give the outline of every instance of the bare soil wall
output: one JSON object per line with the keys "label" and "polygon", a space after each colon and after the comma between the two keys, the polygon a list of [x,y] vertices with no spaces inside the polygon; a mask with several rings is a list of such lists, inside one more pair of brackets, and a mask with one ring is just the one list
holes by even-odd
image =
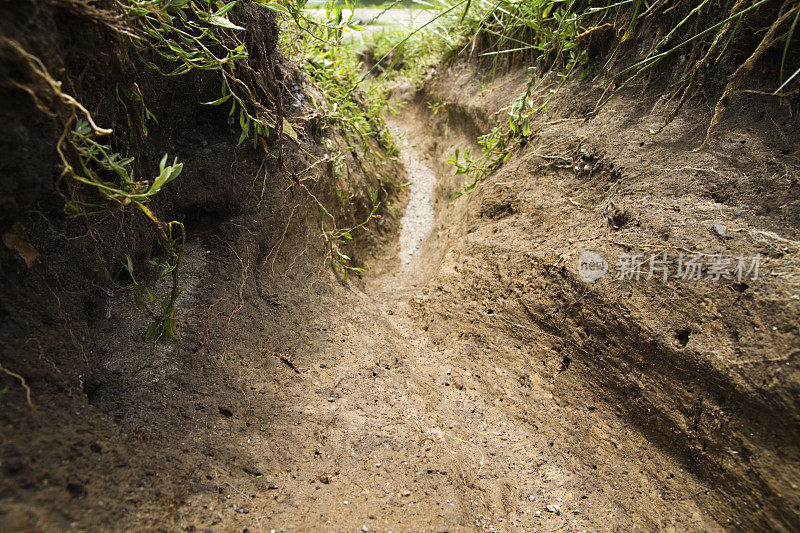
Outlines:
{"label": "bare soil wall", "polygon": [[[594,118],[585,120],[584,86],[575,83],[557,96],[546,112],[535,119],[531,139],[469,197],[453,200],[453,193],[464,187],[464,177],[441,172],[437,192],[439,248],[444,250],[439,269],[417,299],[417,312],[438,344],[491,344],[497,350],[482,353],[507,371],[524,376],[533,372],[549,379],[554,401],[572,404],[590,400],[575,392],[576,382],[588,383],[631,425],[680,461],[683,467],[711,487],[696,497],[720,524],[792,529],[798,522],[798,384],[798,322],[800,190],[798,186],[798,119],[773,98],[740,94],[707,149],[698,152],[711,113],[699,104],[687,109],[658,136],[649,135],[660,126],[668,112],[656,100],[631,91],[615,99]],[[434,124],[433,131],[424,131],[431,160],[439,161],[491,126],[490,117],[512,103],[513,95],[524,93],[525,77],[518,71],[493,79],[469,66],[457,65],[436,78],[417,99],[418,104],[433,102],[445,107],[432,117],[427,106],[415,106],[419,124]],[[676,278],[675,259],[693,253],[705,264],[720,253],[734,258],[761,255],[758,279],[709,279],[706,265],[698,282]],[[609,264],[608,274],[589,284],[578,276],[577,260],[585,249],[599,253]],[[640,279],[616,279],[619,258],[638,252],[645,263]],[[665,254],[674,261],[666,281],[659,270],[648,280],[648,259]]]}

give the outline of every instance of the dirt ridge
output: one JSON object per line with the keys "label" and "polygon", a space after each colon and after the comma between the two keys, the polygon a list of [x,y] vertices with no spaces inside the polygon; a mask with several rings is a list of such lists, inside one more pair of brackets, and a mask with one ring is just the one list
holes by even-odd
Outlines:
{"label": "dirt ridge", "polygon": [[[575,86],[550,106],[554,111],[534,123],[533,141],[485,182],[460,220],[462,228],[444,266],[457,270],[458,279],[449,274],[435,276],[431,284],[441,286],[421,298],[420,314],[427,319],[444,316],[432,298],[444,284],[448,295],[467,291],[470,299],[494,310],[503,306],[523,328],[500,324],[500,330],[521,340],[530,339],[524,328],[558,339],[556,350],[567,352],[572,363],[587,367],[586,379],[594,381],[610,392],[609,403],[617,403],[627,419],[722,495],[712,497],[708,508],[722,524],[730,515],[725,502],[747,501],[756,512],[739,515],[743,523],[788,527],[797,521],[797,434],[796,375],[790,348],[797,345],[794,303],[772,304],[774,296],[797,290],[792,280],[741,294],[738,287],[724,287],[722,293],[690,287],[625,286],[621,292],[610,285],[590,287],[578,279],[574,265],[577,243],[587,239],[591,249],[613,254],[616,229],[606,224],[599,210],[582,207],[565,192],[580,196],[604,186],[601,178],[555,167],[535,154],[555,145],[549,153],[575,161],[580,146],[591,154],[590,165],[615,169],[614,180],[638,174],[640,179],[658,173],[644,171],[643,162],[626,159],[638,144],[637,133],[660,118],[660,112],[640,113],[648,105],[638,97],[623,98],[581,129],[579,119],[568,124],[577,131],[550,125],[579,105],[569,100],[583,89]],[[692,315],[692,305],[648,310],[647,299],[676,297],[740,309],[743,300],[756,307],[783,333],[778,345],[758,348],[762,358],[779,362],[762,364],[766,373],[752,374],[706,354],[701,345],[677,346],[676,336],[687,327],[677,324],[670,333],[659,320],[688,323],[689,339],[703,335],[709,319]],[[476,109],[489,116],[508,105],[506,85],[519,82],[513,73],[493,86],[470,68],[455,68],[430,85],[425,99],[445,106],[448,112],[438,119],[437,131],[450,133],[466,123],[466,135],[471,137]],[[633,246],[687,248],[685,240],[652,235],[667,224],[680,228],[693,243],[688,248],[715,253],[720,244],[675,217],[666,221],[633,206],[643,198],[674,205],[677,198],[650,181],[627,194],[638,200],[614,199],[618,209],[626,209],[636,226],[626,234],[635,236]],[[689,168],[710,166],[720,173],[741,170],[741,158],[676,153],[673,143],[655,138],[647,144],[676,159]],[[712,311],[712,320],[720,322],[723,346],[730,346],[725,329],[764,328],[763,320],[734,310],[731,317]],[[780,131],[771,147],[763,143],[770,135],[753,127],[728,130],[732,137],[747,138],[771,157],[782,159]],[[701,130],[684,118],[671,131],[683,131],[683,144],[699,143]],[[756,228],[765,221],[739,208],[725,218]],[[527,216],[544,223],[556,237],[532,230],[519,231]],[[684,208],[685,218],[698,218],[707,229],[719,219]],[[428,144],[433,157],[442,157],[458,143]],[[771,254],[774,268],[792,268],[794,257]],[[548,242],[549,253],[524,248],[525,239]],[[766,251],[740,239],[727,250]],[[758,359],[733,343],[732,359]],[[708,194],[690,176],[687,194]],[[444,304],[462,322],[480,309],[459,312]],[[447,196],[459,185],[452,179],[438,191]],[[489,328],[478,327],[477,337],[498,335]],[[791,225],[781,225],[780,231],[791,238],[796,232]],[[499,270],[494,281],[480,270]],[[768,171],[770,163],[761,160],[759,171]],[[688,113],[704,118],[707,114],[695,109]],[[492,232],[504,241],[501,251]],[[561,211],[545,206],[553,202]],[[614,312],[620,302],[626,309]],[[744,117],[739,124],[753,124]]]}

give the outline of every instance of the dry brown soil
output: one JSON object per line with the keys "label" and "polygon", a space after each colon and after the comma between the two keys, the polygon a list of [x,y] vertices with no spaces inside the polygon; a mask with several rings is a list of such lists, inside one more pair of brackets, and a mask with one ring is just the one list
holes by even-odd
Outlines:
{"label": "dry brown soil", "polygon": [[[114,317],[61,340],[100,354],[104,379],[91,382],[62,378],[48,348],[29,343],[30,353],[56,369],[31,378],[37,411],[28,411],[17,386],[3,401],[1,530],[372,531],[705,531],[768,528],[790,530],[798,527],[798,262],[797,118],[758,97],[717,136],[708,150],[694,153],[708,119],[707,109],[688,109],[660,136],[649,138],[647,129],[658,125],[665,111],[638,97],[624,96],[586,123],[567,91],[536,124],[532,140],[470,196],[452,199],[464,182],[444,160],[454,146],[469,146],[525,80],[513,74],[490,83],[466,67],[429,85],[427,94],[408,94],[409,105],[392,125],[405,139],[403,156],[413,183],[418,174],[439,178],[429,197],[409,192],[414,221],[398,234],[389,223],[359,253],[371,274],[346,286],[335,282],[320,253],[316,209],[294,211],[307,197],[282,198],[283,185],[269,186],[264,202],[277,205],[272,223],[246,215],[199,221],[188,249],[180,342],[147,347],[137,340],[143,321],[130,310],[114,308]],[[581,282],[574,267],[578,251],[588,246],[610,258],[624,250],[762,253],[764,278],[748,283],[604,279],[592,285]],[[48,315],[54,328],[72,331],[54,303]],[[433,117],[425,101],[444,103],[447,110]],[[397,239],[413,244],[430,229],[420,247],[401,249]],[[713,232],[714,222],[727,226],[725,237]],[[424,214],[431,200],[436,219]]]}

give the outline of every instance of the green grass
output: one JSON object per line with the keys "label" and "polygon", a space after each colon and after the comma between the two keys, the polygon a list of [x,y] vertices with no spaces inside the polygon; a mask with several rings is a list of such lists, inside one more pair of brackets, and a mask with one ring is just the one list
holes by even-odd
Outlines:
{"label": "green grass", "polygon": [[[345,152],[360,154],[355,159],[366,176],[379,174],[389,187],[392,183],[390,174],[381,175],[380,169],[388,162],[396,159],[397,148],[382,115],[388,104],[388,93],[380,84],[368,82],[362,84],[362,67],[351,39],[346,39],[346,35],[363,30],[350,10],[348,15],[339,3],[329,2],[322,13],[292,12],[282,22],[281,48],[287,56],[301,65],[322,95],[322,100],[314,102],[325,126],[335,129],[342,137],[345,146],[337,147],[331,141],[327,142],[332,170],[337,181],[346,181],[341,174],[350,171],[343,166]],[[369,213],[363,221],[349,228],[339,228],[330,208],[323,205],[315,196],[310,195],[320,208],[320,226],[323,239],[328,246],[330,265],[343,282],[352,274],[362,275],[363,269],[352,266],[352,259],[344,250],[356,231],[364,228],[375,217],[380,206],[376,189],[370,189],[366,195],[369,199]],[[337,194],[340,205],[352,208],[350,202],[351,192],[339,190]]]}
{"label": "green grass", "polygon": [[[444,0],[436,3],[437,17],[421,32],[388,32],[376,35],[372,45],[378,53],[384,49],[402,57],[405,71],[396,73],[418,82],[431,65],[445,65],[459,58],[477,62],[492,76],[508,68],[529,68],[532,78],[504,117],[498,117],[490,132],[478,139],[483,149],[479,157],[462,151],[450,157],[458,173],[469,177],[462,194],[470,192],[514,151],[529,134],[532,116],[544,110],[567,81],[595,76],[585,98],[594,98],[594,115],[621,90],[641,82],[665,62],[673,62],[666,69],[675,69],[675,58],[684,56],[686,65],[667,95],[674,106],[664,125],[673,120],[686,101],[702,89],[701,80],[722,71],[729,78],[717,103],[703,146],[708,141],[733,95],[753,69],[756,62],[771,48],[781,50],[780,71],[768,91],[779,97],[800,82],[800,61],[790,53],[800,17],[800,2],[783,0],[723,1],[701,0],[697,2],[626,0],[614,2],[566,0]],[[740,28],[744,26],[760,28],[757,39]],[[614,64],[612,68],[603,68],[606,62]]]}
{"label": "green grass", "polygon": [[[425,9],[432,8],[428,2],[411,0],[388,1],[386,0],[357,0],[352,2],[341,1],[333,2],[334,5],[343,8],[349,7],[360,8],[404,8]],[[326,6],[329,2],[328,0],[310,0],[305,4],[305,8],[317,8]]]}
{"label": "green grass", "polygon": [[[58,148],[62,169],[58,187],[65,201],[65,213],[72,217],[90,217],[110,210],[125,209],[142,213],[154,228],[161,251],[149,261],[149,271],[137,280],[130,257],[123,257],[123,263],[133,283],[130,289],[136,306],[153,318],[145,337],[151,340],[176,338],[175,306],[181,292],[180,273],[186,235],[184,225],[177,221],[162,222],[147,204],[163,187],[180,175],[183,165],[175,160],[168,165],[166,154],[159,165],[159,174],[152,179],[137,178],[138,169],[134,157],[125,156],[102,141],[111,131],[97,126],[88,112],[76,102],[73,110],[66,120]],[[212,72],[219,76],[221,96],[207,105],[230,104],[230,115],[238,115],[241,132],[239,143],[251,136],[255,146],[259,136],[265,136],[279,124],[275,112],[256,100],[240,78],[240,73],[246,66],[248,51],[240,35],[244,29],[230,21],[227,14],[237,7],[238,2],[171,0],[114,0],[125,24],[122,33],[143,64],[167,77],[181,76],[196,70]],[[148,135],[147,123],[155,118],[149,112],[137,86],[129,87],[118,84],[116,97],[128,116],[127,135],[132,143]],[[171,288],[163,294],[153,294],[153,287],[164,277],[171,279]],[[83,118],[78,118],[75,109],[83,111]]]}
{"label": "green grass", "polygon": [[[775,0],[732,1],[700,0],[692,4],[666,0],[621,0],[615,3],[571,0],[440,0],[435,3],[417,2],[435,14],[431,20],[405,32],[394,26],[372,34],[370,45],[378,62],[391,57],[393,63],[381,73],[364,71],[348,35],[363,30],[348,4],[329,2],[314,14],[305,0],[113,0],[122,20],[108,21],[143,65],[169,78],[201,70],[218,79],[219,95],[205,105],[224,106],[240,125],[239,144],[249,140],[255,147],[269,139],[298,138],[294,127],[280,115],[276,80],[262,80],[250,67],[244,29],[233,15],[246,6],[274,12],[282,29],[281,49],[292,59],[299,62],[323,95],[315,104],[324,124],[339,131],[345,145],[329,149],[328,161],[341,161],[341,153],[354,153],[368,175],[396,156],[396,149],[381,116],[389,103],[381,82],[393,76],[405,76],[420,86],[429,70],[461,58],[479,62],[491,76],[507,68],[528,68],[531,75],[525,89],[479,141],[482,153],[457,152],[450,160],[467,179],[463,193],[470,192],[530,136],[532,120],[569,80],[593,78],[587,96],[595,99],[595,113],[619,91],[640,82],[667,61],[675,71],[675,57],[686,56],[685,66],[668,95],[674,105],[667,124],[699,89],[708,70],[724,72],[727,80],[708,129],[707,141],[734,93],[768,50],[779,50],[779,68],[770,91],[778,97],[793,92],[800,81],[800,65],[793,49],[800,13],[799,2]],[[160,248],[145,273],[134,275],[132,262],[122,258],[133,282],[129,288],[137,306],[152,317],[148,338],[173,338],[185,231],[179,221],[162,222],[148,206],[150,199],[181,173],[182,163],[164,158],[156,176],[144,177],[130,151],[157,125],[137,85],[117,84],[116,96],[128,120],[116,138],[130,140],[117,146],[106,140],[112,130],[99,126],[85,107],[61,89],[40,60],[12,42],[3,42],[4,47],[13,49],[39,83],[32,93],[44,86],[62,106],[59,115],[63,131],[57,146],[63,168],[59,183],[68,216],[90,217],[112,210],[131,210],[142,214],[154,227]],[[345,280],[348,273],[359,273],[343,246],[377,214],[378,198],[370,190],[367,218],[350,228],[338,228],[331,211],[319,202],[322,238],[329,248],[332,268]],[[154,295],[152,288],[162,277],[171,279],[170,291]],[[378,4],[388,11],[406,4],[400,1]],[[352,191],[340,191],[343,205],[350,201]],[[604,60],[613,59],[614,68],[600,68]]]}
{"label": "green grass", "polygon": [[[353,93],[359,67],[341,45],[343,32],[359,30],[354,20],[343,18],[340,7],[330,4],[324,21],[313,17],[305,9],[305,2],[292,0],[112,0],[120,17],[105,21],[107,27],[117,31],[133,61],[169,78],[200,71],[218,79],[219,96],[204,105],[227,107],[230,116],[238,118],[240,128],[239,145],[250,139],[255,149],[269,141],[281,143],[284,137],[297,141],[297,133],[286,119],[279,115],[281,93],[270,73],[255,72],[249,62],[250,54],[245,41],[246,29],[233,20],[251,20],[240,11],[244,8],[268,10],[276,15],[285,33],[300,38],[283,41],[321,89],[325,102],[318,102],[329,123],[342,131],[349,148],[358,147],[366,159],[378,164],[391,155],[393,144],[379,113],[387,101],[377,89]],[[148,339],[174,339],[176,335],[175,309],[181,291],[180,276],[186,232],[180,221],[162,222],[148,205],[151,199],[181,174],[183,163],[163,157],[157,176],[145,177],[135,157],[128,153],[140,145],[157,124],[137,85],[117,84],[115,96],[126,117],[125,126],[110,140],[111,129],[99,126],[85,106],[61,89],[61,84],[52,77],[41,60],[23,49],[18,43],[2,41],[3,46],[11,50],[27,68],[38,84],[27,88],[32,95],[46,89],[50,94],[36,101],[45,114],[59,117],[63,131],[57,146],[62,168],[57,187],[63,198],[65,215],[90,219],[112,211],[124,210],[142,214],[153,227],[160,250],[139,273],[128,255],[120,258],[132,281],[128,288],[137,307],[153,319],[145,334]],[[335,271],[360,273],[341,248],[355,230],[364,227],[378,208],[377,196],[369,195],[373,205],[368,219],[352,228],[337,228],[327,209],[323,208],[322,238],[331,249]],[[161,295],[154,292],[161,279],[169,279],[171,287]],[[58,111],[44,108],[40,101],[59,101]]]}

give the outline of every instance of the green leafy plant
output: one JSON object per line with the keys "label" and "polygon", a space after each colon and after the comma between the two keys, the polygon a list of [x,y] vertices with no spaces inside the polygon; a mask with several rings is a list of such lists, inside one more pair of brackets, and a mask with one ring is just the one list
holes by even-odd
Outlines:
{"label": "green leafy plant", "polygon": [[[287,11],[282,20],[282,48],[287,55],[300,63],[322,96],[314,100],[322,125],[336,130],[341,138],[336,144],[330,139],[325,139],[332,173],[338,182],[347,182],[346,153],[353,154],[353,158],[367,175],[377,175],[383,179],[381,168],[397,155],[397,148],[381,113],[389,107],[387,91],[375,83],[355,91],[363,72],[362,67],[350,42],[344,38],[346,33],[363,30],[351,12],[345,17],[342,5],[330,1],[315,13],[298,9],[305,2],[293,3],[283,1]],[[328,249],[331,268],[344,283],[351,274],[363,275],[363,269],[351,265],[352,258],[343,250],[347,243],[353,239],[354,232],[365,227],[373,219],[379,216],[378,190],[373,188],[367,191],[371,206],[369,215],[360,223],[350,228],[339,228],[331,211],[309,193],[320,209],[320,225],[322,238]],[[351,209],[353,196],[347,184],[335,192],[341,209]]]}
{"label": "green leafy plant", "polygon": [[[175,160],[168,165],[166,153],[159,164],[159,174],[152,180],[139,181],[134,178],[132,166],[134,161],[132,157],[125,158],[97,139],[105,133],[92,127],[89,120],[75,119],[75,127],[71,130],[65,130],[57,147],[62,165],[59,184],[67,183],[67,191],[59,187],[65,203],[64,212],[71,217],[96,215],[114,208],[131,208],[145,215],[155,228],[162,255],[151,260],[154,274],[146,283],[137,282],[133,275],[133,264],[127,255],[124,265],[134,281],[133,290],[135,302],[138,308],[149,313],[154,321],[147,332],[147,339],[162,338],[175,339],[175,303],[180,292],[179,271],[184,249],[185,231],[183,224],[176,221],[165,223],[159,220],[146,204],[166,185],[180,175],[183,165]],[[172,288],[168,293],[154,299],[149,287],[166,274],[171,274]],[[150,297],[150,305],[160,301],[160,309],[156,311],[144,305],[142,295],[146,292]],[[88,187],[95,199],[91,201],[83,199],[88,195],[76,189],[75,183]],[[69,161],[78,161],[76,167]]]}
{"label": "green leafy plant", "polygon": [[[98,142],[99,133],[92,128],[87,120],[76,119],[74,129],[65,133],[59,142],[58,150],[62,163],[61,181],[66,177],[94,188],[103,200],[121,206],[133,205],[154,221],[154,217],[144,204],[181,173],[183,165],[175,160],[168,166],[166,153],[159,164],[159,175],[151,181],[138,181],[134,178],[132,169],[133,157],[125,158],[112,150],[110,146]],[[65,204],[65,212],[69,215],[88,215],[107,210],[108,204],[89,203],[76,196],[64,196]],[[65,154],[68,145],[77,154],[78,168],[74,168]],[[109,175],[112,179],[104,179],[103,174]]]}
{"label": "green leafy plant", "polygon": [[[151,272],[149,279],[142,281],[137,280],[134,274],[134,267],[132,259],[126,254],[124,258],[123,265],[129,274],[133,283],[132,290],[135,305],[141,311],[146,312],[154,319],[148,328],[146,334],[146,340],[157,340],[163,337],[168,340],[176,340],[175,302],[178,294],[182,288],[173,284],[173,289],[178,288],[157,295],[152,292],[152,287],[156,286],[160,280],[166,277],[175,275],[180,265],[180,260],[173,264],[165,260],[156,258],[150,260]],[[173,277],[173,283],[178,281]]]}
{"label": "green leafy plant", "polygon": [[[124,156],[99,140],[112,131],[97,127],[86,110],[72,99],[73,107],[84,111],[85,119],[78,119],[73,112],[57,145],[62,165],[58,188],[64,198],[66,214],[73,217],[97,215],[115,207],[130,208],[143,214],[154,226],[161,253],[150,260],[150,273],[140,280],[134,276],[133,263],[127,254],[123,263],[133,282],[131,289],[136,307],[149,314],[153,320],[146,333],[147,339],[172,339],[176,338],[175,305],[181,291],[179,273],[184,251],[185,228],[179,221],[161,222],[146,204],[182,171],[183,165],[175,160],[169,165],[166,154],[159,164],[159,174],[151,180],[140,180],[134,177],[134,158]],[[240,35],[245,28],[232,23],[227,16],[240,2],[176,0],[115,0],[125,25],[123,34],[144,64],[165,76],[180,76],[194,70],[212,71],[220,74],[221,96],[205,105],[231,104],[230,115],[238,114],[241,131],[239,144],[252,135],[254,146],[274,128],[283,129],[275,113],[253,94],[254,88],[242,79],[243,72],[251,81],[253,72],[245,60],[250,56]],[[138,146],[148,133],[147,122],[156,120],[147,107],[138,86],[117,84],[116,95],[128,118],[127,129],[131,146]],[[156,296],[152,291],[162,278],[171,278],[171,289]],[[256,2],[264,8],[275,10],[270,2]],[[60,86],[52,81],[54,89]]]}
{"label": "green leafy plant", "polygon": [[345,229],[336,229],[335,218],[322,206],[320,207],[321,229],[323,238],[328,247],[331,268],[339,277],[342,282],[346,282],[350,273],[361,275],[366,271],[362,268],[350,266],[351,258],[343,252],[343,246],[353,239],[353,233],[357,230],[363,228],[375,217],[381,216],[376,214],[380,206],[377,201],[377,191],[372,195],[373,205],[369,215],[366,219],[354,227]]}
{"label": "green leafy plant", "polygon": [[441,102],[427,102],[427,106],[431,111],[434,116],[441,112],[446,112],[446,104]]}
{"label": "green leafy plant", "polygon": [[[273,110],[265,106],[254,94],[257,88],[248,83],[253,77],[243,78],[241,73],[252,74],[252,69],[246,62],[250,55],[240,34],[246,29],[230,21],[227,15],[240,4],[246,3],[241,0],[228,1],[154,0],[115,0],[124,15],[124,20],[138,38],[131,41],[146,65],[166,76],[181,76],[193,70],[212,71],[220,75],[221,93],[217,99],[203,103],[212,107],[230,103],[230,116],[238,115],[241,131],[239,145],[252,135],[254,148],[258,145],[259,136],[267,137],[271,128],[278,128],[283,125]],[[281,4],[263,1],[253,2],[272,11],[285,12]],[[153,51],[163,62],[150,60],[147,51]]]}
{"label": "green leafy plant", "polygon": [[[782,51],[775,95],[783,95],[789,84],[798,82],[800,67],[789,52],[800,18],[800,3],[774,0],[731,0],[719,6],[707,0],[685,6],[667,2],[645,2],[641,0],[625,0],[614,3],[571,0],[470,0],[466,3],[446,0],[436,5],[440,15],[456,12],[458,16],[443,16],[419,39],[427,44],[427,53],[437,61],[449,61],[456,57],[469,57],[488,67],[492,76],[502,66],[529,65],[531,76],[524,93],[507,109],[508,125],[498,116],[492,131],[478,139],[484,151],[480,158],[470,157],[468,152],[454,154],[450,159],[459,174],[469,175],[472,179],[461,193],[469,192],[531,134],[531,116],[546,109],[549,103],[569,79],[587,77],[592,58],[591,49],[595,33],[610,32],[613,54],[625,43],[639,38],[638,58],[628,66],[606,71],[590,92],[602,92],[593,110],[594,115],[617,93],[643,77],[661,62],[680,53],[690,56],[666,100],[675,102],[663,125],[669,124],[698,86],[698,81],[708,70],[729,60],[738,31],[747,16],[767,24],[756,47],[748,43],[750,56],[731,75],[717,103],[703,145],[707,143],[722,114],[739,86],[753,68],[756,61],[771,47],[780,45]],[[660,26],[658,39],[648,44],[648,28]],[[672,11],[682,14],[674,21]]]}

